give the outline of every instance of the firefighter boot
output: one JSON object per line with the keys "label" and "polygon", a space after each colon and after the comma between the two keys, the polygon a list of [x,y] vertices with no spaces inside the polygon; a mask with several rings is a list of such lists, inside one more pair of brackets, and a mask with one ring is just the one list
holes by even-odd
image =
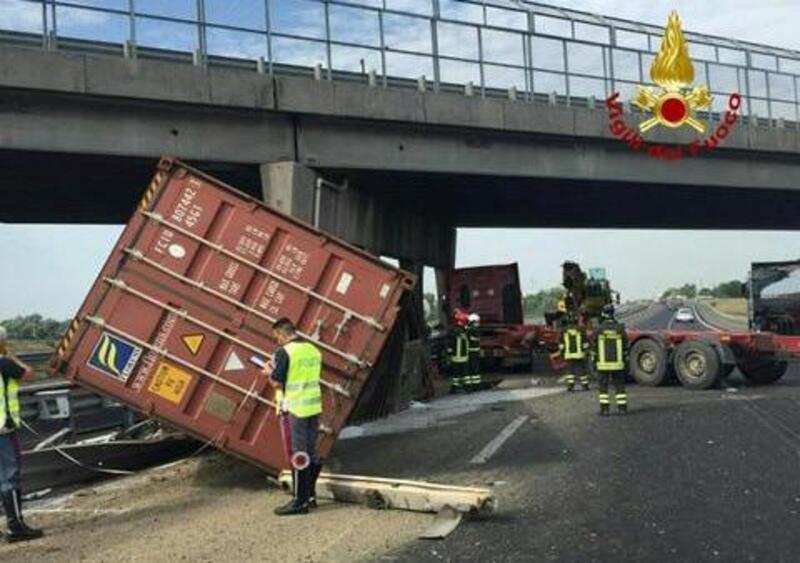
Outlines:
{"label": "firefighter boot", "polygon": [[622,415],[623,416],[627,414],[627,404],[621,404],[617,406],[617,411],[618,415]]}
{"label": "firefighter boot", "polygon": [[322,463],[311,464],[311,478],[309,500],[309,509],[315,509],[318,507],[316,495],[316,483],[318,479],[322,469]]}
{"label": "firefighter boot", "polygon": [[582,375],[580,379],[581,385],[583,390],[585,391],[589,391],[590,389],[589,379],[587,375]]}
{"label": "firefighter boot", "polygon": [[575,386],[575,376],[570,374],[566,376],[566,380],[567,390],[569,393],[574,392]]}
{"label": "firefighter boot", "polygon": [[17,489],[3,494],[3,504],[6,515],[8,530],[6,534],[6,542],[11,543],[25,541],[41,538],[44,534],[41,530],[30,528],[24,521],[21,510],[21,492]]}
{"label": "firefighter boot", "polygon": [[279,516],[285,516],[301,514],[307,514],[309,511],[309,504],[307,500],[308,497],[303,495],[305,485],[306,475],[308,468],[304,470],[293,470],[293,499],[284,505],[275,509],[274,513]]}
{"label": "firefighter boot", "polygon": [[606,417],[610,415],[610,411],[609,406],[608,404],[601,404],[600,407],[600,416]]}

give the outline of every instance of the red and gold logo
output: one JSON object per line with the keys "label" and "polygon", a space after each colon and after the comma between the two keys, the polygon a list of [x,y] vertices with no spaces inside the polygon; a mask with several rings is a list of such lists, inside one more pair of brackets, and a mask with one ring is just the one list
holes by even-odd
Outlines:
{"label": "red and gold logo", "polygon": [[619,101],[620,93],[614,92],[605,101],[609,114],[609,126],[612,133],[625,142],[634,150],[644,150],[653,157],[671,160],[679,159],[687,155],[697,156],[703,151],[712,151],[723,139],[727,137],[738,120],[742,97],[737,93],[732,93],[729,98],[727,111],[710,136],[692,141],[688,146],[646,143],[641,136],[657,126],[673,130],[687,126],[699,133],[706,133],[707,125],[696,116],[697,111],[710,111],[713,97],[707,84],[694,85],[695,75],[694,66],[689,54],[689,45],[682,31],[680,17],[675,10],[669,16],[660,48],[650,68],[650,78],[660,88],[654,89],[641,85],[637,86],[635,95],[631,102],[648,116],[635,128],[631,128],[624,122],[622,105]]}

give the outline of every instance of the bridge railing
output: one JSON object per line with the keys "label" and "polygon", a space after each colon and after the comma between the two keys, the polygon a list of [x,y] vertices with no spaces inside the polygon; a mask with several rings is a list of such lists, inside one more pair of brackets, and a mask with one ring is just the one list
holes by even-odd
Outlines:
{"label": "bridge railing", "polygon": [[[329,81],[339,77],[374,81],[385,86],[399,84],[445,90],[460,89],[482,96],[509,96],[530,101],[541,98],[569,105],[604,98],[614,90],[629,100],[637,84],[650,84],[649,67],[660,45],[662,27],[550,6],[527,0],[169,0],[0,0],[0,38],[38,44],[47,49],[73,49],[116,53],[130,57],[158,57],[183,59],[198,64],[237,64],[266,72],[309,72]],[[732,91],[745,96],[744,115],[776,125],[800,121],[800,52],[703,34],[687,33],[698,82],[708,84],[714,96],[711,119],[718,119]]]}

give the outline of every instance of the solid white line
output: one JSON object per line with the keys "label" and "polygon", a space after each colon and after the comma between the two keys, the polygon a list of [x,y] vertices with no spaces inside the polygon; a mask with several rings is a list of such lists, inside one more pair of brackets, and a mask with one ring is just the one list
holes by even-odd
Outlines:
{"label": "solid white line", "polygon": [[472,464],[481,464],[486,463],[515,432],[525,423],[529,416],[525,415],[517,418],[506,427],[493,439],[469,462]]}
{"label": "solid white line", "polygon": [[705,321],[699,312],[699,307],[696,305],[692,305],[692,309],[696,319],[698,322],[710,330],[714,332],[721,332],[721,329],[712,325]]}

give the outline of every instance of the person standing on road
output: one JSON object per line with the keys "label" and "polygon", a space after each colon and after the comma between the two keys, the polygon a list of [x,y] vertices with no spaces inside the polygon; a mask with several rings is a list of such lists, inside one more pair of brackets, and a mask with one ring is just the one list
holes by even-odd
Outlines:
{"label": "person standing on road", "polygon": [[565,319],[561,330],[559,348],[560,356],[566,364],[566,374],[565,380],[568,392],[575,391],[576,378],[580,378],[580,383],[583,390],[589,391],[589,378],[586,363],[586,353],[588,346],[584,329],[572,314],[568,314]]}
{"label": "person standing on road", "polygon": [[19,395],[19,381],[32,378],[33,372],[28,366],[9,353],[7,349],[7,334],[5,328],[0,326],[0,491],[7,522],[6,540],[10,543],[40,538],[44,535],[42,531],[27,526],[22,515],[22,502],[20,482],[20,450],[17,433],[21,423]]}
{"label": "person standing on road", "polygon": [[468,343],[468,374],[466,378],[465,385],[468,390],[476,390],[482,387],[483,382],[481,373],[481,353],[479,329],[480,318],[478,314],[473,313],[468,316],[468,322],[466,330],[466,334]]}
{"label": "person standing on road", "polygon": [[316,483],[321,467],[316,451],[316,446],[322,409],[322,398],[320,382],[322,366],[322,354],[314,344],[299,340],[295,326],[288,318],[281,318],[273,324],[273,335],[279,346],[275,351],[273,360],[265,369],[275,390],[280,416],[288,420],[291,450],[290,457],[293,479],[293,499],[285,505],[275,509],[275,514],[282,516],[308,513],[310,508],[316,508]]}
{"label": "person standing on road", "polygon": [[628,406],[625,385],[628,344],[625,326],[615,319],[615,313],[613,305],[608,304],[603,308],[601,322],[593,333],[591,346],[594,365],[598,380],[600,411],[600,416],[608,416],[610,412],[609,384],[613,380],[617,410],[620,415],[626,414]]}
{"label": "person standing on road", "polygon": [[466,389],[467,374],[469,369],[469,352],[468,354],[469,342],[465,327],[469,317],[462,311],[457,308],[453,315],[453,321],[448,340],[448,348],[447,352],[448,364],[448,372],[450,379],[451,387],[451,391],[455,392],[461,389]]}

